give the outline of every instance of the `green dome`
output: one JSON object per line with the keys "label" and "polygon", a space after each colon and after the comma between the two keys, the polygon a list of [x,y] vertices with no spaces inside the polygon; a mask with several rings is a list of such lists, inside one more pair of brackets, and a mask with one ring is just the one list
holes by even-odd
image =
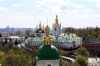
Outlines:
{"label": "green dome", "polygon": [[55,46],[51,45],[43,45],[39,47],[37,57],[38,60],[55,60],[59,59],[59,54],[58,50]]}

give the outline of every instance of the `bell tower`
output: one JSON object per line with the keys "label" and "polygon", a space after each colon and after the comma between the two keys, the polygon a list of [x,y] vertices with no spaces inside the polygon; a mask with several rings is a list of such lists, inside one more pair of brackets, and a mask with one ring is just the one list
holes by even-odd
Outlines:
{"label": "bell tower", "polygon": [[53,25],[53,36],[57,37],[55,38],[58,39],[58,37],[61,33],[61,23],[58,22],[58,15],[56,15],[55,23],[53,23],[52,27]]}

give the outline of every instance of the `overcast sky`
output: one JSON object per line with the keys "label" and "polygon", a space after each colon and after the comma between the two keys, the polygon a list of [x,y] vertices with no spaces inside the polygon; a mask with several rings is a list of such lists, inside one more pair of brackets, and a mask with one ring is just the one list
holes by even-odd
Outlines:
{"label": "overcast sky", "polygon": [[62,27],[73,27],[77,28],[92,27],[98,26],[99,28],[100,24],[100,0],[0,0],[0,28],[3,28],[7,26],[14,27],[16,28],[17,27],[35,28],[37,24],[41,21],[46,27],[47,23],[47,17],[48,19],[48,23],[51,28],[54,21],[55,23],[56,14],[58,15],[59,21],[60,23],[61,21]]}

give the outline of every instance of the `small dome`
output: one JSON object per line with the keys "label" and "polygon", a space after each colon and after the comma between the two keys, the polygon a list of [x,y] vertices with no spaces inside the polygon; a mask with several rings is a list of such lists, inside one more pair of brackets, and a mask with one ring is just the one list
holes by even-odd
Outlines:
{"label": "small dome", "polygon": [[59,59],[59,54],[58,50],[55,46],[51,45],[43,45],[41,46],[40,46],[38,51],[37,58],[39,60],[55,60]]}
{"label": "small dome", "polygon": [[46,30],[50,30],[49,26],[47,25],[45,29]]}

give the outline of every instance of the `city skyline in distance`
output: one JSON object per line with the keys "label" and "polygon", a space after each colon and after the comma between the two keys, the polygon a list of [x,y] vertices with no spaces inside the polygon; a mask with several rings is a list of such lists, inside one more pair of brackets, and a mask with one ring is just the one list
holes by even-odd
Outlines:
{"label": "city skyline in distance", "polygon": [[56,1],[52,0],[29,0],[31,1],[25,0],[15,0],[11,1],[5,0],[0,0],[0,28],[6,28],[6,26],[8,26],[16,28],[35,28],[39,23],[41,20],[42,25],[46,26],[47,24],[47,17],[48,19],[48,23],[51,29],[52,27],[53,22],[55,22],[56,15],[58,15],[59,23],[61,22],[63,28],[64,27],[72,27],[76,28],[93,27],[100,26],[100,1],[98,0],[81,0],[83,1],[76,0],[72,1],[74,0],[54,0]]}

